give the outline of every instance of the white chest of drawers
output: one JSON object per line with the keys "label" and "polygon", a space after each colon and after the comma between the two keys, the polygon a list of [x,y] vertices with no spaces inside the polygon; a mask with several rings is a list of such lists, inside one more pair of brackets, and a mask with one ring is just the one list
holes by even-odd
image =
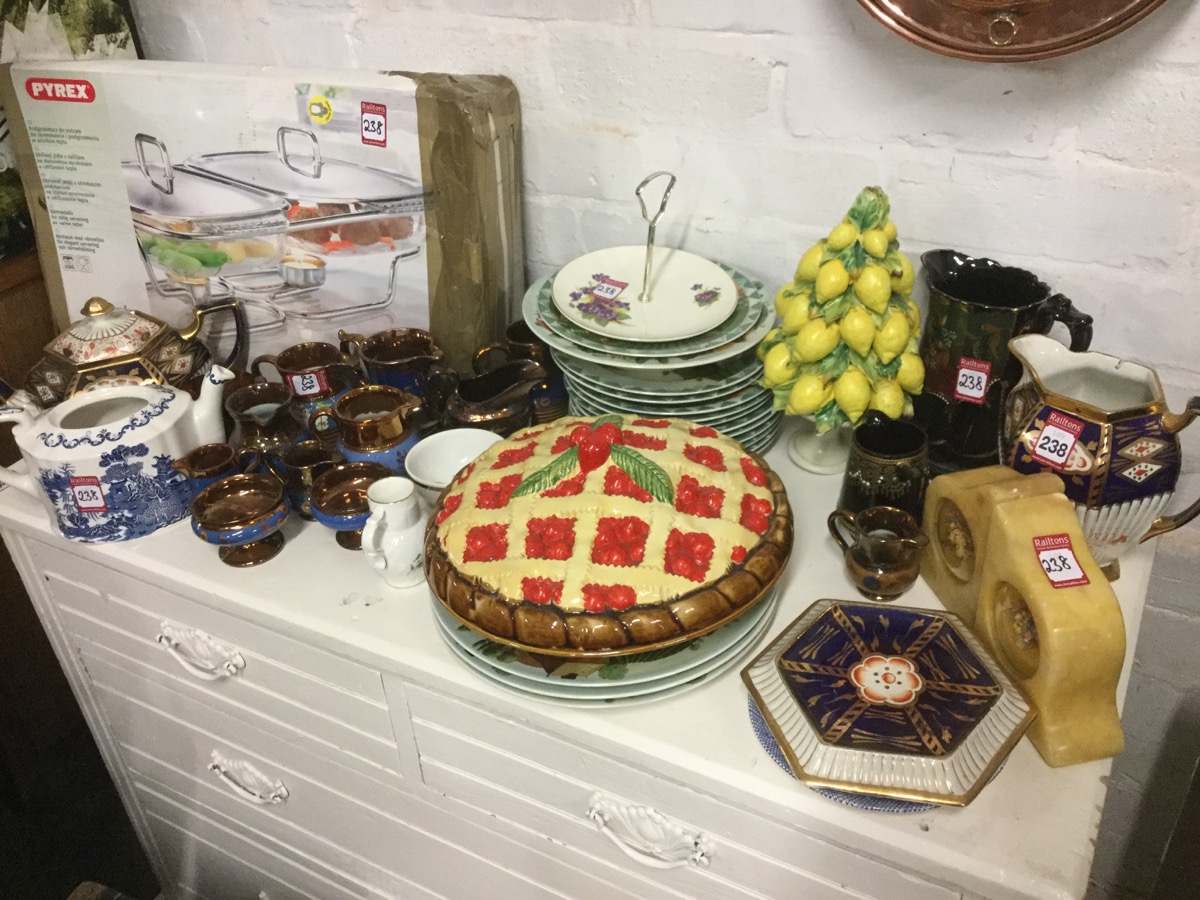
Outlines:
{"label": "white chest of drawers", "polygon": [[[572,709],[507,692],[463,667],[438,637],[425,589],[393,590],[316,523],[289,522],[284,553],[250,571],[228,568],[181,523],[129,544],[83,545],[59,539],[34,501],[9,489],[0,491],[0,526],[168,898],[251,900],[495,896],[591,898],[827,898],[1078,897],[1084,890],[1109,767],[1106,761],[1052,771],[1023,740],[994,781],[966,809],[903,815],[863,812],[819,797],[781,771],[760,748],[752,731],[737,667],[675,698],[611,709]],[[836,479],[802,475],[778,446],[768,456],[786,480],[797,515],[797,543],[774,622],[759,647],[818,597],[853,597],[823,525],[839,489]],[[1133,648],[1153,550],[1141,547],[1124,560],[1118,588]],[[921,583],[904,599],[908,605],[937,605]],[[623,820],[649,835],[646,847],[631,846]]]}

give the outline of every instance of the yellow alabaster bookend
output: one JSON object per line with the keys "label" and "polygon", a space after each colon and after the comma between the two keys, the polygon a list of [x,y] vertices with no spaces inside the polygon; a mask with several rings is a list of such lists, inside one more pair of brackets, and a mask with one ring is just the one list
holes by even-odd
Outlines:
{"label": "yellow alabaster bookend", "polygon": [[1125,652],[1125,627],[1117,598],[1089,550],[1072,503],[1061,493],[1015,499],[994,505],[982,564],[981,587],[974,631],[1010,677],[1021,686],[1039,714],[1027,734],[1047,765],[1059,767],[1117,755],[1124,744],[1115,695]]}
{"label": "yellow alabaster bookend", "polygon": [[969,627],[974,627],[981,583],[982,565],[990,527],[992,510],[997,504],[1020,498],[1063,492],[1063,482],[1053,473],[1023,475],[1006,466],[995,465],[942,475],[931,480],[926,496],[923,521],[930,540],[921,560],[921,573],[945,608],[959,617]]}

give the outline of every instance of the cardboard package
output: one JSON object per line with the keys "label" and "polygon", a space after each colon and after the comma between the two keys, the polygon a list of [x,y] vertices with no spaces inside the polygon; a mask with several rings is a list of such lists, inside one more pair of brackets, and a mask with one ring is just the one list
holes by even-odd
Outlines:
{"label": "cardboard package", "polygon": [[[192,307],[232,295],[240,299],[248,324],[247,360],[304,341],[338,342],[339,331],[367,334],[398,326],[429,328],[453,366],[467,372],[474,349],[501,338],[505,325],[517,316],[524,287],[519,102],[514,86],[505,77],[401,73],[332,72],[139,61],[13,65],[1,98],[11,111],[14,139],[59,327],[65,327],[93,295],[148,312],[174,325],[188,319]],[[233,347],[233,320],[230,316],[202,335],[219,362]]]}

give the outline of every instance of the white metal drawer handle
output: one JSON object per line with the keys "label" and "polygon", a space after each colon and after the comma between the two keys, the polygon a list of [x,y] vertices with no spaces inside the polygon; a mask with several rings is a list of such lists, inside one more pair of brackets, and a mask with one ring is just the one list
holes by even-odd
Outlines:
{"label": "white metal drawer handle", "polygon": [[245,667],[246,663],[239,651],[216,640],[203,632],[184,626],[174,625],[165,620],[160,623],[160,630],[156,639],[189,674],[202,680],[213,681],[235,676]]}
{"label": "white metal drawer handle", "polygon": [[273,780],[246,761],[229,759],[222,756],[219,751],[213,750],[208,770],[217,774],[222,781],[233,789],[236,796],[259,805],[281,804],[288,799],[290,793],[279,779]]}
{"label": "white metal drawer handle", "polygon": [[673,821],[649,807],[627,804],[596,792],[591,798],[587,815],[607,837],[631,859],[649,867],[662,869],[688,865],[699,867],[708,865],[715,849],[711,838],[706,834]]}

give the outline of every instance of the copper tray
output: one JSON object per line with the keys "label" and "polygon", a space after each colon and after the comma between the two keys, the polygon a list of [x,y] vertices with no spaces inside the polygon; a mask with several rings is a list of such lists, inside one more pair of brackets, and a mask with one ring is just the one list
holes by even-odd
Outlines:
{"label": "copper tray", "polygon": [[1164,0],[1013,0],[1005,4],[996,0],[858,0],[875,18],[914,44],[953,57],[993,62],[1038,60],[1058,56],[1095,44],[1129,27],[1163,4]]}

